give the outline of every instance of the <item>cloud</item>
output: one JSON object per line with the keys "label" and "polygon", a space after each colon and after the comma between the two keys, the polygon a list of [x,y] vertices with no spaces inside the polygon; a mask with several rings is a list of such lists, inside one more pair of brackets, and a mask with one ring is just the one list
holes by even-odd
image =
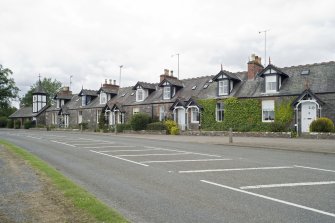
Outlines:
{"label": "cloud", "polygon": [[246,70],[246,64],[252,52],[264,58],[264,34],[258,34],[262,30],[267,29],[267,54],[276,66],[287,66],[335,60],[335,18],[333,14],[335,2],[330,0],[313,1],[309,0],[299,1],[277,0],[265,1],[261,0],[247,1],[238,0],[232,1],[213,0],[157,1],[152,0],[134,1],[111,1],[107,0],[95,1],[88,0],[84,1],[14,0],[3,0],[0,10],[0,25],[2,32],[0,39],[0,64],[13,70],[16,82],[23,95],[37,79],[38,74],[56,79],[68,86],[70,75],[73,76],[73,92],[79,92],[82,86],[97,90],[105,79],[119,80],[119,66],[124,65],[122,72],[122,86],[133,86],[137,81],[158,82],[164,68],[174,70],[177,75],[177,57],[170,56],[180,52],[180,77],[185,78],[216,74],[222,62],[225,69],[233,71]]}

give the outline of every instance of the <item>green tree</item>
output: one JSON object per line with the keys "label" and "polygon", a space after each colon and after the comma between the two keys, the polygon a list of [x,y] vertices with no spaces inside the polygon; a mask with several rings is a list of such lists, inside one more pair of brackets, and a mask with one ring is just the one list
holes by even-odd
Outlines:
{"label": "green tree", "polygon": [[10,75],[12,75],[12,71],[11,70],[7,68],[3,68],[1,64],[0,66],[0,107],[1,115],[8,116],[10,115],[13,110],[10,101],[17,98],[19,89],[16,86],[15,82],[13,78],[10,78]]}
{"label": "green tree", "polygon": [[[52,80],[51,78],[43,78],[42,82],[41,80],[41,85],[42,89],[46,92],[47,96],[47,101],[48,105],[50,105],[53,97],[57,92],[57,91],[61,86],[62,85],[61,82],[56,80],[57,79]],[[39,81],[38,81],[32,85],[30,89],[20,100],[21,106],[31,106],[32,104],[33,99],[32,95],[35,90],[38,86],[39,85]]]}

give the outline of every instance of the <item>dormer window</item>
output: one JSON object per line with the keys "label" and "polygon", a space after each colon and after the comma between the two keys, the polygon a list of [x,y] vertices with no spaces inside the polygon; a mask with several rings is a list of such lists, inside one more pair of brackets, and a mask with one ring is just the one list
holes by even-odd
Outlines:
{"label": "dormer window", "polygon": [[265,77],[266,87],[266,93],[270,93],[277,92],[277,75],[270,75],[272,76],[267,76]]}
{"label": "dormer window", "polygon": [[87,105],[86,102],[86,95],[83,95],[82,98],[82,106],[86,106]]}
{"label": "dormer window", "polygon": [[105,92],[101,92],[100,95],[100,104],[106,104],[107,102],[107,94]]}
{"label": "dormer window", "polygon": [[219,91],[219,96],[224,95],[228,95],[229,91],[229,80],[227,79],[225,80],[220,80],[218,83],[219,87],[218,85]]}
{"label": "dormer window", "polygon": [[239,78],[239,77],[232,73],[226,72],[222,70],[211,80],[218,82],[217,83],[217,95],[220,96],[224,96],[229,95],[232,91],[235,84],[241,81]]}
{"label": "dormer window", "polygon": [[148,95],[148,91],[147,89],[143,89],[141,86],[137,86],[136,93],[136,101],[139,102],[144,101]]}
{"label": "dormer window", "polygon": [[163,99],[171,99],[171,87],[169,86],[165,86],[163,89]]}
{"label": "dormer window", "polygon": [[259,76],[264,78],[265,84],[265,90],[264,88],[265,93],[278,93],[282,85],[282,83],[284,79],[289,77],[289,76],[278,68],[271,64],[269,64],[265,69],[258,74]]}

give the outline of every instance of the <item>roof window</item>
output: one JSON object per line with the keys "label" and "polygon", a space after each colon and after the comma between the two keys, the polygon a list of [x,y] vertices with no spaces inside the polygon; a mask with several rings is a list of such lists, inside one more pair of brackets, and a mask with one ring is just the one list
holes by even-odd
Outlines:
{"label": "roof window", "polygon": [[301,73],[301,75],[309,75],[310,71],[308,68],[307,70],[303,70]]}

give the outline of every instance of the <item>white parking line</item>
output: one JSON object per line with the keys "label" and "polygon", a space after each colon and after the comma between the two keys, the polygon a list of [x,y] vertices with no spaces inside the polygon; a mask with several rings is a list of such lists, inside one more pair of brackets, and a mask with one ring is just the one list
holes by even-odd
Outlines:
{"label": "white parking line", "polygon": [[[182,152],[188,153],[188,151],[178,150],[169,149],[156,147],[144,146],[147,148],[153,148],[163,150],[169,151]],[[219,155],[208,154],[204,153],[200,153],[190,152],[191,154],[200,155],[214,157],[223,157]]]}
{"label": "white parking line", "polygon": [[76,147],[76,146],[69,144],[57,141],[51,140],[51,142],[53,142],[65,145],[72,147]]}
{"label": "white parking line", "polygon": [[286,201],[270,197],[255,193],[247,191],[246,191],[236,188],[231,187],[213,182],[204,180],[201,180],[201,182],[209,184],[223,188],[235,191],[242,193],[247,194],[265,199],[288,205],[307,210],[325,215],[332,216],[330,217],[335,217],[335,214],[333,213],[328,212],[313,208]]}
{"label": "white parking line", "polygon": [[30,136],[26,135],[26,137],[30,138],[37,139],[41,140],[42,138]]}
{"label": "white parking line", "polygon": [[152,151],[157,150],[159,149],[137,149],[131,150],[132,149],[128,150],[112,150],[109,152],[137,152],[148,151]]}
{"label": "white parking line", "polygon": [[295,165],[295,167],[308,169],[319,170],[319,171],[334,172],[335,174],[335,170],[324,169],[311,167],[303,166]]}
{"label": "white parking line", "polygon": [[112,145],[110,146],[103,146],[89,147],[81,147],[84,148],[92,149],[101,148],[117,148],[128,147],[126,148],[136,147],[134,146],[118,146]]}
{"label": "white parking line", "polygon": [[145,164],[144,164],[130,160],[115,156],[108,154],[107,154],[100,152],[92,150],[90,150],[91,152],[107,156],[118,159],[132,163],[137,164],[143,166],[150,166]]}
{"label": "white parking line", "polygon": [[150,161],[145,161],[140,163],[168,163],[185,162],[203,162],[216,161],[220,161],[233,160],[231,159],[199,159],[195,160],[166,160]]}
{"label": "white parking line", "polygon": [[194,170],[180,171],[177,172],[181,173],[196,173],[213,172],[221,172],[238,171],[256,170],[267,170],[280,169],[284,169],[295,168],[292,166],[279,166],[277,167],[264,167],[246,168],[242,168],[224,169],[216,169],[198,170]]}
{"label": "white parking line", "polygon": [[168,154],[139,154],[133,155],[135,154],[123,155],[116,155],[119,157],[131,157],[146,156],[162,156],[177,155],[184,155],[193,154],[191,153],[172,153]]}
{"label": "white parking line", "polygon": [[73,144],[73,145],[78,146],[93,145],[106,144],[112,144],[114,143],[106,142],[94,142],[92,143],[86,143],[82,144],[84,143],[77,144]]}
{"label": "white parking line", "polygon": [[306,186],[323,185],[335,184],[335,181],[325,181],[321,182],[308,182],[294,183],[276,184],[261,185],[247,186],[240,187],[240,189],[252,189],[269,188],[286,187]]}

